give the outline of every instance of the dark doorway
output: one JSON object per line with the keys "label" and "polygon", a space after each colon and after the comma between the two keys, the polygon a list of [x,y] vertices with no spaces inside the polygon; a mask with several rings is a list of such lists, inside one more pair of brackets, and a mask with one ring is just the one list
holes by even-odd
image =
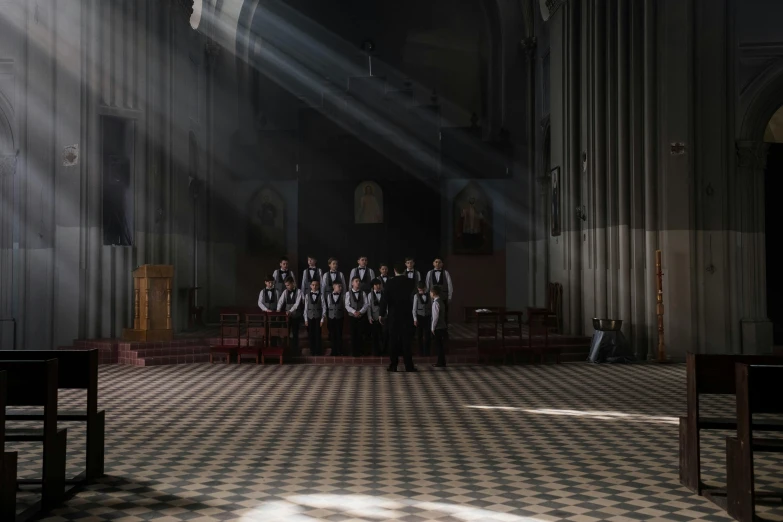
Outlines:
{"label": "dark doorway", "polygon": [[783,229],[780,225],[780,217],[777,213],[777,196],[783,193],[783,144],[773,143],[770,147],[765,175],[766,248],[766,266],[767,314],[773,325],[773,343],[777,346],[783,346],[783,271],[777,269],[780,263],[776,255],[783,240]]}
{"label": "dark doorway", "polygon": [[131,246],[133,243],[134,207],[132,183],[134,140],[134,125],[132,121],[114,117],[102,117],[103,143],[103,219],[104,245]]}
{"label": "dark doorway", "polygon": [[356,224],[353,204],[354,192],[359,183],[354,181],[302,181],[299,186],[299,217],[298,230],[300,259],[298,266],[305,267],[308,254],[317,256],[320,268],[325,268],[328,257],[337,257],[340,261],[340,269],[347,277],[360,255],[366,255],[372,268],[377,271],[380,262],[394,263],[401,262],[408,256],[415,257],[419,271],[426,272],[435,256],[440,255],[441,225],[441,202],[439,192],[428,184],[414,177],[392,181],[386,180],[377,181],[383,192],[383,224]]}

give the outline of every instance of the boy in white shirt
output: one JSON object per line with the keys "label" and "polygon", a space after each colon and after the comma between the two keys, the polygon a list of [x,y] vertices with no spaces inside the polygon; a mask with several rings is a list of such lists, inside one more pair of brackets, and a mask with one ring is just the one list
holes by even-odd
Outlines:
{"label": "boy in white shirt", "polygon": [[351,270],[350,277],[349,277],[352,282],[355,277],[358,277],[360,281],[360,290],[365,294],[369,293],[372,289],[372,280],[375,279],[375,274],[373,270],[367,267],[367,256],[361,256],[358,260],[358,267]]}
{"label": "boy in white shirt", "polygon": [[285,290],[285,282],[286,278],[290,276],[289,265],[289,259],[283,255],[280,260],[280,265],[279,269],[275,270],[273,274],[274,282],[275,287],[278,292],[278,294],[282,294]]}
{"label": "boy in white shirt", "polygon": [[445,341],[447,337],[447,333],[448,327],[445,321],[444,310],[442,306],[443,302],[441,296],[441,289],[437,284],[430,290],[430,294],[432,301],[432,309],[431,332],[435,340],[435,345],[437,353],[437,363],[432,367],[446,367],[445,350]]}
{"label": "boy in white shirt", "polygon": [[279,295],[277,291],[274,287],[274,278],[271,274],[265,277],[265,289],[260,292],[258,301],[258,305],[261,310],[265,312],[272,312],[277,310],[279,298]]}
{"label": "boy in white shirt", "polygon": [[405,277],[407,277],[414,280],[414,289],[421,280],[421,276],[419,271],[415,269],[415,260],[411,257],[407,257],[405,260],[405,264],[406,268]]}
{"label": "boy in white shirt", "polygon": [[424,282],[419,282],[417,286],[418,293],[413,296],[413,309],[412,309],[414,324],[418,341],[419,355],[426,356],[430,356],[431,336],[431,331],[432,301],[428,291]]}
{"label": "boy in white shirt", "polygon": [[299,356],[298,340],[299,342],[299,332],[302,315],[302,292],[296,288],[296,283],[293,277],[290,276],[285,279],[285,289],[278,302],[278,311],[285,311],[288,317],[289,333],[289,345],[292,352],[295,356]]}
{"label": "boy in white shirt", "polygon": [[321,285],[322,290],[325,294],[333,290],[335,283],[340,283],[342,291],[348,288],[342,273],[338,271],[338,260],[335,258],[330,258],[328,261],[329,270],[324,273],[322,278]]}
{"label": "boy in white shirt", "polygon": [[320,289],[320,284],[318,279],[313,279],[310,283],[310,290],[309,294],[303,295],[304,307],[304,320],[308,335],[310,347],[310,355],[317,356],[323,355],[322,350],[322,328],[326,315],[324,299]]}
{"label": "boy in white shirt", "polygon": [[301,289],[304,290],[311,288],[311,281],[314,280],[319,281],[319,287],[323,276],[323,271],[316,266],[318,260],[314,257],[308,255],[307,261],[309,266],[303,271]]}
{"label": "boy in white shirt", "polygon": [[365,315],[369,306],[369,302],[365,293],[361,291],[360,280],[357,276],[352,279],[352,289],[345,294],[345,309],[349,319],[351,338],[351,345],[352,355],[356,357],[360,356],[362,351],[362,341],[365,329]]}
{"label": "boy in white shirt", "polygon": [[453,285],[451,277],[448,271],[444,269],[444,264],[442,258],[438,257],[433,260],[433,269],[427,273],[425,282],[428,292],[436,285],[441,287],[441,297],[444,308],[444,319],[448,325],[448,314],[453,292]]}

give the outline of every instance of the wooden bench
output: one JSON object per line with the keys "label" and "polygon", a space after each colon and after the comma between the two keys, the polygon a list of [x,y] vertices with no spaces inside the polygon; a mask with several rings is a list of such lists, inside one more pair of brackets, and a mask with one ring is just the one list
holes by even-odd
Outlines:
{"label": "wooden bench", "polygon": [[[282,365],[285,351],[289,344],[289,332],[288,317],[285,312],[267,312],[267,340],[266,345],[262,353],[262,365],[264,357],[279,357],[279,365]],[[271,345],[273,338],[279,338],[278,342],[276,346]]]}
{"label": "wooden bench", "polygon": [[0,371],[0,447],[2,450],[0,453],[0,520],[7,521],[11,521],[15,520],[16,502],[17,458],[17,452],[4,452],[5,442],[5,413],[7,401],[7,375],[5,371]]}
{"label": "wooden bench", "polygon": [[[687,354],[686,358],[686,398],[687,416],[679,418],[679,472],[681,484],[701,495],[706,491],[706,485],[701,481],[700,468],[700,431],[705,430],[737,430],[737,418],[701,418],[699,397],[703,394],[734,395],[736,391],[735,378],[735,363],[754,364],[773,364],[782,362],[783,358],[772,356]],[[753,425],[754,430],[783,431],[783,422],[758,422]]]}
{"label": "wooden bench", "polygon": [[[0,360],[30,360],[43,361],[56,358],[58,362],[58,389],[71,389],[86,390],[86,406],[84,411],[68,412],[58,412],[57,420],[61,422],[84,422],[86,426],[86,468],[83,477],[77,477],[69,482],[79,481],[83,478],[90,482],[104,476],[105,411],[98,411],[98,377],[99,350],[44,350],[0,351]],[[12,413],[7,415],[8,420],[23,421],[44,421],[44,415],[36,413]]]}
{"label": "wooden bench", "polygon": [[493,356],[502,355],[504,362],[508,353],[505,346],[498,336],[498,327],[501,317],[499,312],[491,311],[493,312],[475,312],[476,334],[476,342],[478,361],[488,360]]}
{"label": "wooden bench", "polygon": [[267,343],[268,317],[265,313],[259,313],[257,314],[246,314],[245,318],[246,328],[246,345],[238,347],[237,354],[237,363],[241,365],[242,355],[251,355],[255,357],[256,364],[263,363],[263,358],[262,351],[265,347]]}
{"label": "wooden bench", "polygon": [[[737,437],[727,437],[727,511],[732,517],[741,522],[753,522],[760,519],[755,514],[755,499],[763,494],[755,491],[754,482],[754,454],[760,452],[783,453],[783,439],[767,439],[754,437],[753,432],[758,424],[752,418],[758,414],[783,414],[783,366],[760,366],[745,364],[736,364],[736,383]],[[763,496],[783,499],[783,492],[764,493]]]}
{"label": "wooden bench", "polygon": [[477,310],[488,310],[495,313],[500,313],[504,311],[506,307],[490,306],[465,306],[464,309],[464,318],[463,316],[464,323],[472,323],[476,322],[477,318]]}
{"label": "wooden bench", "polygon": [[[230,363],[232,355],[237,354],[240,343],[241,331],[240,314],[235,313],[220,314],[220,322],[219,326],[220,334],[220,344],[216,345],[210,346],[210,363],[214,363],[215,356],[225,356],[226,360],[226,364]],[[230,344],[226,342],[229,337],[234,341]]]}
{"label": "wooden bench", "polygon": [[0,371],[7,372],[7,406],[43,406],[43,429],[10,429],[6,425],[5,434],[5,442],[43,442],[43,466],[41,479],[17,480],[17,484],[42,484],[41,507],[46,510],[53,508],[64,500],[65,484],[67,430],[57,428],[58,372],[58,359],[44,361],[0,361]]}

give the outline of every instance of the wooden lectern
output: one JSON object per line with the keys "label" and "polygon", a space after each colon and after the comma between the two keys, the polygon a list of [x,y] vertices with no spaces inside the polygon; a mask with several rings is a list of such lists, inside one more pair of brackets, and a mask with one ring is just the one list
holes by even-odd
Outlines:
{"label": "wooden lectern", "polygon": [[174,267],[170,265],[143,265],[133,270],[134,294],[134,321],[132,329],[128,328],[123,330],[123,341],[138,342],[169,341],[173,339],[171,307],[171,295]]}

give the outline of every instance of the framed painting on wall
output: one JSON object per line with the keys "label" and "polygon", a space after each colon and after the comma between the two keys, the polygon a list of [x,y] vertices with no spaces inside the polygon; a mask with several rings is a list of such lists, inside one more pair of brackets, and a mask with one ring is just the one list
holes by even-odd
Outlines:
{"label": "framed painting on wall", "polygon": [[492,203],[483,190],[475,183],[471,181],[455,198],[453,204],[454,227],[453,248],[454,254],[469,255],[489,255],[493,253],[493,212]]}
{"label": "framed painting on wall", "polygon": [[250,217],[250,239],[249,250],[254,251],[271,252],[282,254],[286,252],[286,221],[285,217],[286,209],[285,199],[275,190],[268,186],[259,190],[251,200],[249,217]]}
{"label": "framed painting on wall", "polygon": [[366,181],[359,184],[354,192],[354,211],[356,224],[381,224],[384,222],[383,215],[383,191],[377,182]]}
{"label": "framed painting on wall", "polygon": [[550,214],[551,232],[552,236],[561,236],[561,192],[560,167],[556,167],[550,171],[551,183],[551,216]]}

